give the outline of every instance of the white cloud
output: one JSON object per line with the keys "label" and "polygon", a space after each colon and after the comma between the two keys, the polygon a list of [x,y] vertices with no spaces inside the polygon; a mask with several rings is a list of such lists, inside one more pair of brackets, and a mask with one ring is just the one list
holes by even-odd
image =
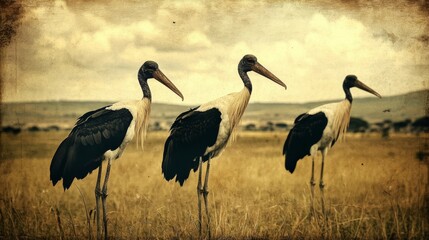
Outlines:
{"label": "white cloud", "polygon": [[[6,82],[5,87],[17,90],[3,94],[6,100],[68,99],[111,100],[137,98],[142,95],[136,80],[136,74],[143,61],[156,60],[164,72],[185,94],[185,104],[199,104],[240,89],[242,85],[237,72],[237,65],[242,56],[249,53],[257,56],[260,62],[288,85],[287,91],[254,73],[249,73],[254,85],[252,101],[294,102],[338,98],[343,97],[341,83],[346,74],[355,74],[383,95],[390,95],[426,87],[427,76],[406,69],[415,64],[429,64],[424,55],[416,54],[425,48],[411,37],[405,38],[407,31],[420,35],[414,22],[409,20],[398,35],[402,37],[395,43],[383,37],[374,36],[380,31],[380,27],[375,27],[344,11],[327,12],[301,3],[285,3],[271,4],[260,2],[253,6],[237,5],[220,6],[201,2],[165,2],[153,9],[143,4],[113,12],[115,5],[98,12],[91,5],[83,9],[71,9],[59,0],[53,6],[39,6],[31,9],[19,34],[18,65],[19,83],[12,81]],[[159,83],[150,82],[155,101],[178,103],[177,97]],[[1,75],[12,76],[16,66],[8,64]],[[6,50],[10,59],[14,60],[14,48],[12,44]],[[357,96],[368,96],[358,91],[352,91]]]}
{"label": "white cloud", "polygon": [[211,46],[211,43],[207,36],[202,33],[198,31],[194,31],[190,33],[189,33],[186,38],[186,42],[188,46],[194,48],[194,49],[203,48],[207,48]]}

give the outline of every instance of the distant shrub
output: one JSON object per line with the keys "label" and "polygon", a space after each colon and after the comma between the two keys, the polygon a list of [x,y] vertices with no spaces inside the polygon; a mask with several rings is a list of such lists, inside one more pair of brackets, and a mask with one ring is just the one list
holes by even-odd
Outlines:
{"label": "distant shrub", "polygon": [[429,116],[424,116],[426,117],[422,117],[415,120],[412,124],[413,127],[429,127]]}
{"label": "distant shrub", "polygon": [[34,132],[42,130],[37,126],[31,126],[33,127],[29,127],[28,130],[28,131],[33,132]]}
{"label": "distant shrub", "polygon": [[21,128],[20,127],[8,126],[4,126],[6,127],[2,127],[1,131],[6,133],[10,133],[15,134],[15,135],[20,133],[21,132]]}
{"label": "distant shrub", "polygon": [[278,128],[287,128],[288,126],[288,124],[279,122],[280,123],[276,123],[275,126]]}
{"label": "distant shrub", "polygon": [[60,127],[56,125],[50,125],[52,126],[47,126],[49,127],[45,128],[45,131],[59,131],[60,129]]}
{"label": "distant shrub", "polygon": [[350,132],[365,132],[367,128],[368,130],[369,124],[369,123],[363,119],[354,117],[351,117],[350,120],[350,122],[348,130]]}
{"label": "distant shrub", "polygon": [[274,131],[274,129],[272,125],[265,125],[267,126],[262,126],[260,127],[260,131]]}
{"label": "distant shrub", "polygon": [[411,119],[406,119],[403,121],[393,122],[393,127],[396,133],[397,132],[398,132],[407,127],[412,123]]}
{"label": "distant shrub", "polygon": [[252,123],[245,125],[244,129],[247,131],[255,131],[256,129],[256,125]]}
{"label": "distant shrub", "polygon": [[426,116],[419,118],[415,120],[412,124],[413,131],[419,131],[417,132],[424,131],[426,132],[429,131],[429,116]]}
{"label": "distant shrub", "polygon": [[149,131],[159,131],[164,130],[159,121],[155,121],[154,123],[150,124],[149,125]]}
{"label": "distant shrub", "polygon": [[384,126],[384,122],[378,122],[374,124],[376,125],[376,126],[380,128],[382,128]]}
{"label": "distant shrub", "polygon": [[388,119],[386,119],[382,122],[386,125],[391,125],[393,123],[392,120]]}

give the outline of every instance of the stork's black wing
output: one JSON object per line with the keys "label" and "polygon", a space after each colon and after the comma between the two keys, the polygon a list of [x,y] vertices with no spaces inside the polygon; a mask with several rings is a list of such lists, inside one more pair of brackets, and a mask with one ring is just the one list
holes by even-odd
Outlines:
{"label": "stork's black wing", "polygon": [[311,146],[318,142],[322,137],[324,129],[327,125],[328,120],[323,112],[319,112],[313,115],[307,114],[302,114],[298,116],[295,120],[295,124],[289,133],[284,145],[283,151],[283,155],[285,155],[285,168],[292,173],[295,169],[297,161],[310,154],[310,150]]}
{"label": "stork's black wing", "polygon": [[90,111],[86,113],[79,117],[75,125],[78,125],[87,121],[89,117],[90,118],[94,118],[101,114],[105,113],[106,112],[102,110],[104,110],[108,107],[112,106],[110,105],[108,105],[92,111]]}
{"label": "stork's black wing", "polygon": [[50,178],[54,186],[62,177],[64,189],[68,189],[75,178],[81,179],[98,167],[99,167],[103,159],[103,154],[108,150],[113,150],[119,147],[123,140],[132,119],[130,111],[124,108],[119,110],[109,110],[104,107],[97,110],[86,113],[80,117],[69,135],[60,145],[54,155],[50,167]]}
{"label": "stork's black wing", "polygon": [[221,113],[216,107],[203,112],[195,111],[196,107],[179,115],[173,124],[170,130],[170,134],[165,143],[162,166],[162,171],[166,180],[172,180],[176,175],[176,180],[182,185],[188,177],[192,168],[196,172],[199,163],[198,158],[203,156],[207,148],[215,144],[219,130],[219,126],[221,121]]}

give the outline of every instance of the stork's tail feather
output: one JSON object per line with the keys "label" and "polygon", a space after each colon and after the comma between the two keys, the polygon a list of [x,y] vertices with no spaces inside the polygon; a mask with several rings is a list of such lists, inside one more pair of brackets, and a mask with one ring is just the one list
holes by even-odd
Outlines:
{"label": "stork's tail feather", "polygon": [[188,179],[190,172],[193,169],[195,172],[198,167],[198,161],[193,160],[189,161],[192,157],[189,157],[189,151],[183,146],[179,143],[175,143],[172,137],[168,137],[165,143],[163,157],[162,168],[162,172],[166,180],[169,181],[175,177],[177,181],[182,187],[186,179]]}
{"label": "stork's tail feather", "polygon": [[169,181],[174,178],[176,174],[174,160],[173,162],[174,155],[171,154],[174,147],[173,142],[172,143],[170,136],[166,141],[164,147],[163,159],[162,166],[162,172],[166,180]]}
{"label": "stork's tail feather", "polygon": [[298,159],[287,158],[289,157],[287,155],[285,158],[285,166],[286,170],[287,170],[291,173],[293,173],[296,167]]}
{"label": "stork's tail feather", "polygon": [[62,178],[63,182],[63,187],[65,191],[70,187],[72,183],[75,178],[82,179],[90,173],[100,165],[102,161],[101,156],[93,161],[88,161],[88,163],[84,165],[76,164],[79,159],[85,159],[77,153],[79,152],[73,144],[73,141],[71,137],[67,137],[59,146],[52,159],[50,167],[50,179],[54,187]]}
{"label": "stork's tail feather", "polygon": [[[290,172],[292,174],[294,171],[296,167],[298,160],[299,160],[303,157],[302,150],[299,145],[297,146],[291,146],[291,139],[293,138],[292,135],[289,135],[286,140],[283,149],[283,155],[285,155],[285,166],[286,170]],[[301,153],[299,156],[297,153]]]}
{"label": "stork's tail feather", "polygon": [[66,138],[59,146],[54,155],[51,162],[50,169],[50,179],[54,187],[58,181],[62,179],[63,175],[64,168],[67,161],[68,150],[70,146],[70,142],[69,138]]}
{"label": "stork's tail feather", "polygon": [[179,182],[180,186],[184,186],[183,185],[185,181],[189,177],[191,169],[193,169],[193,166],[187,165],[186,166],[179,168],[177,172],[176,181]]}
{"label": "stork's tail feather", "polygon": [[296,167],[298,159],[295,158],[295,159],[291,156],[290,156],[291,154],[288,155],[285,147],[287,146],[285,145],[283,152],[283,155],[285,155],[285,167],[288,172],[293,173]]}
{"label": "stork's tail feather", "polygon": [[65,190],[69,189],[74,179],[74,177],[64,177],[63,180],[63,186],[64,190]]}

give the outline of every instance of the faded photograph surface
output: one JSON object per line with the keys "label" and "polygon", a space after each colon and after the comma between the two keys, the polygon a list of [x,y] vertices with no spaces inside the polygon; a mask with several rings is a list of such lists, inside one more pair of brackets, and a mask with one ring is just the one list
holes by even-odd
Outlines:
{"label": "faded photograph surface", "polygon": [[428,181],[429,133],[429,3],[424,1],[131,1],[3,0],[1,4],[0,46],[0,238],[84,239],[93,238],[128,239],[254,239],[342,239],[407,238],[424,239],[428,237],[429,189]]}

